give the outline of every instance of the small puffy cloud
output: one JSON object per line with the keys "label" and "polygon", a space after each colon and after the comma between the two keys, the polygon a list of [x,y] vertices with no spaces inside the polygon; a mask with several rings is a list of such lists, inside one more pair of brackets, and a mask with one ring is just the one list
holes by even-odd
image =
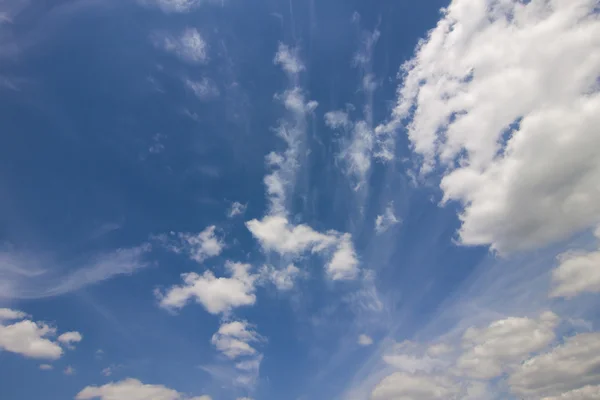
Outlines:
{"label": "small puffy cloud", "polygon": [[76,371],[75,370],[72,366],[68,366],[64,369],[63,373],[66,375],[74,375]]}
{"label": "small puffy cloud", "polygon": [[77,343],[81,342],[83,338],[81,334],[78,332],[74,331],[72,332],[67,332],[60,335],[57,339],[60,342],[70,348],[73,348],[74,344]]}
{"label": "small puffy cloud", "polygon": [[264,265],[260,270],[260,279],[263,281],[271,282],[278,290],[283,291],[291,290],[293,288],[295,280],[301,275],[301,270],[292,264],[289,264],[287,267],[279,269],[270,265]]}
{"label": "small puffy cloud", "polygon": [[401,222],[395,215],[394,212],[394,207],[393,202],[390,202],[386,208],[384,214],[376,216],[375,227],[376,234],[380,234],[385,232],[393,226]]}
{"label": "small puffy cloud", "polygon": [[[223,240],[217,235],[215,225],[208,227],[199,233],[171,233],[169,237],[165,235],[158,236],[158,240],[170,250],[177,253],[186,253],[193,260],[200,263],[209,258],[219,256],[225,247]],[[172,239],[173,236],[177,239]]]}
{"label": "small puffy cloud", "polygon": [[246,321],[233,321],[221,325],[217,333],[212,336],[211,343],[222,353],[229,359],[235,359],[244,356],[253,356],[257,355],[257,350],[250,345],[250,343],[260,341],[260,336],[255,332],[251,328]]}
{"label": "small puffy cloud", "polygon": [[200,80],[196,81],[188,79],[184,80],[185,86],[193,92],[195,96],[202,100],[206,100],[211,98],[216,97],[220,94],[218,87],[210,80],[205,77]]}
{"label": "small puffy cloud", "polygon": [[255,289],[255,282],[257,276],[249,273],[251,266],[248,264],[228,262],[224,265],[232,277],[217,277],[210,271],[205,271],[203,275],[192,273],[182,274],[183,284],[169,288],[165,293],[157,292],[161,307],[169,309],[179,309],[185,306],[190,300],[194,300],[198,303],[202,304],[209,313],[216,314],[225,313],[236,307],[252,305],[256,302]]}
{"label": "small puffy cloud", "polygon": [[62,348],[56,343],[48,338],[56,335],[56,329],[46,324],[27,320],[22,320],[9,325],[4,325],[0,323],[0,350],[6,351],[22,355],[29,358],[55,360],[61,357],[63,353]]}
{"label": "small puffy cloud", "polygon": [[328,234],[323,234],[316,231],[307,225],[291,225],[285,217],[279,216],[266,216],[261,220],[254,219],[246,223],[247,227],[265,250],[276,252],[281,255],[288,254],[300,254],[306,251],[318,252],[321,251],[337,242],[337,237],[334,233]]}
{"label": "small puffy cloud", "polygon": [[600,36],[600,21],[597,17],[597,2],[592,0],[546,1],[496,0],[453,0],[444,10],[441,20],[418,45],[414,57],[402,67],[403,78],[391,123],[381,127],[381,131],[391,131],[406,125],[413,150],[421,162],[420,169],[423,176],[435,170],[443,173],[440,186],[444,193],[443,202],[457,201],[462,204],[460,240],[464,245],[488,245],[501,252],[525,250],[556,242],[595,225],[600,219],[600,191],[596,183],[600,181],[600,93],[598,87]]}
{"label": "small puffy cloud", "polygon": [[568,338],[560,345],[545,353],[537,355],[520,364],[509,377],[508,382],[513,392],[525,398],[540,398],[547,397],[551,399],[591,399],[596,397],[581,397],[586,393],[597,393],[597,387],[587,387],[600,382],[600,332],[579,334]]}
{"label": "small puffy cloud", "polygon": [[369,336],[365,334],[361,334],[358,338],[358,344],[362,346],[369,346],[373,344],[373,339]]}
{"label": "small puffy cloud", "polygon": [[346,233],[347,234],[342,235],[339,241],[338,246],[331,259],[326,266],[326,271],[330,279],[335,280],[349,280],[357,278],[359,271],[359,262],[351,239],[351,235]]}
{"label": "small puffy cloud", "polygon": [[234,202],[231,206],[229,210],[227,212],[227,216],[228,218],[232,218],[239,215],[243,215],[247,209],[247,205],[239,202]]}
{"label": "small puffy cloud", "polygon": [[500,375],[505,372],[507,367],[513,366],[519,363],[532,353],[541,350],[553,341],[555,337],[554,330],[560,320],[553,312],[545,312],[537,319],[521,317],[511,317],[493,322],[483,329],[470,328],[463,334],[463,354],[457,359],[457,367],[466,376],[479,379],[489,379]]}
{"label": "small puffy cloud", "polygon": [[326,125],[331,129],[338,129],[342,128],[345,129],[352,125],[352,123],[349,118],[348,114],[343,111],[338,110],[332,111],[326,113],[324,117]]}
{"label": "small puffy cloud", "polygon": [[187,28],[178,37],[167,34],[156,34],[153,39],[156,46],[161,48],[166,51],[175,55],[183,61],[193,64],[203,64],[207,62],[209,58],[208,53],[208,46],[207,44],[199,32],[194,28]]}
{"label": "small puffy cloud", "polygon": [[49,364],[41,364],[39,367],[40,370],[49,371],[47,370],[52,370],[53,368],[53,366]]}
{"label": "small puffy cloud", "polygon": [[274,58],[274,63],[281,66],[284,71],[291,75],[295,75],[299,73],[305,69],[304,65],[299,58],[297,54],[297,49],[290,49],[286,44],[280,43],[278,47],[278,50]]}
{"label": "small puffy cloud", "polygon": [[75,398],[77,400],[119,400],[121,399],[134,400],[211,400],[210,396],[190,397],[162,385],[143,384],[140,380],[129,378],[118,382],[112,382],[102,386],[89,386],[80,391]]}
{"label": "small puffy cloud", "polygon": [[2,321],[7,321],[26,318],[26,314],[20,311],[10,309],[6,308],[0,308],[0,323],[4,322]]}
{"label": "small puffy cloud", "polygon": [[370,400],[399,400],[408,399],[431,400],[445,400],[453,398],[459,394],[461,387],[447,377],[430,375],[414,374],[401,372],[397,372],[385,378],[373,389]]}
{"label": "small puffy cloud", "polygon": [[600,292],[600,251],[587,252],[583,251],[577,252],[571,251],[558,256],[559,265],[552,273],[552,278],[555,285],[550,294],[553,297],[565,297],[569,298],[585,292]]}

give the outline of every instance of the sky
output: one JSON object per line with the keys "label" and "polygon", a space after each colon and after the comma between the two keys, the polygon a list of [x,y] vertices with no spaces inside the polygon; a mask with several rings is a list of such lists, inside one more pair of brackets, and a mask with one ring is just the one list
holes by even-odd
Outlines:
{"label": "sky", "polygon": [[591,400],[600,398],[600,5],[596,0],[75,0],[0,0],[0,400],[449,400],[460,399]]}

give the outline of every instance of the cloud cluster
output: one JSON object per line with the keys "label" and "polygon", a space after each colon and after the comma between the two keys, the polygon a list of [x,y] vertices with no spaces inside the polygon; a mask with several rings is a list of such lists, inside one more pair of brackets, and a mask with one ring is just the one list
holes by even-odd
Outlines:
{"label": "cloud cluster", "polygon": [[229,273],[231,277],[216,277],[212,271],[205,271],[202,275],[192,272],[182,274],[183,284],[171,287],[166,292],[156,291],[161,307],[174,310],[182,308],[192,299],[203,306],[209,313],[214,314],[226,313],[237,307],[253,305],[256,301],[255,288],[256,275],[250,273],[251,265],[226,261],[225,268]]}
{"label": "cloud cluster", "polygon": [[153,41],[156,47],[162,48],[165,51],[173,54],[183,61],[192,64],[203,64],[209,61],[208,50],[208,45],[196,28],[187,28],[178,36],[174,36],[169,34],[157,33],[153,36]]}
{"label": "cloud cluster", "polygon": [[403,66],[403,79],[392,121],[380,129],[397,129],[406,122],[412,149],[421,159],[421,174],[428,174],[438,166],[443,174],[440,186],[444,193],[444,202],[454,200],[462,203],[460,241],[467,245],[486,245],[503,252],[529,249],[567,238],[574,233],[592,226],[600,220],[600,189],[596,183],[600,180],[600,119],[600,96],[597,78],[600,73],[600,21],[597,17],[597,2],[593,0],[552,1],[482,0],[452,0],[437,25],[419,45],[414,58]]}
{"label": "cloud cluster", "polygon": [[21,355],[28,358],[55,360],[60,358],[63,354],[63,350],[61,346],[57,341],[69,347],[74,343],[82,340],[82,335],[77,332],[68,332],[59,336],[55,342],[52,338],[56,335],[56,328],[42,322],[37,322],[27,319],[27,315],[20,311],[3,308],[0,311],[0,350],[2,350]]}
{"label": "cloud cluster", "polygon": [[284,256],[289,256],[296,259],[307,252],[318,254],[331,253],[330,261],[325,266],[328,276],[333,280],[355,279],[359,272],[359,263],[350,234],[341,234],[336,231],[329,231],[325,233],[321,233],[304,224],[294,225],[290,224],[286,217],[275,215],[267,215],[261,220],[254,219],[247,222],[246,226],[265,251],[272,251]]}
{"label": "cloud cluster", "polygon": [[191,397],[162,385],[145,384],[136,379],[129,378],[118,382],[113,382],[100,386],[89,386],[80,391],[75,398],[77,400],[91,400],[95,399],[104,400],[115,400],[119,399],[138,400],[211,400],[211,397],[207,396]]}
{"label": "cloud cluster", "polygon": [[401,222],[395,215],[394,210],[394,205],[391,201],[387,206],[383,214],[377,216],[375,222],[375,232],[378,234],[382,234],[395,225]]}
{"label": "cloud cluster", "polygon": [[225,244],[222,239],[217,234],[216,226],[212,225],[207,227],[202,231],[198,233],[178,233],[172,232],[168,235],[161,235],[157,237],[158,241],[171,251],[179,254],[184,253],[188,255],[194,261],[201,263],[210,258],[219,256],[225,248]]}

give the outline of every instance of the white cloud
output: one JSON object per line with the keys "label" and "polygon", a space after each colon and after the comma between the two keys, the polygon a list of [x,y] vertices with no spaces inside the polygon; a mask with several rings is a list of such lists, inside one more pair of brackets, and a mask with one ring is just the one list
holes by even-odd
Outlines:
{"label": "white cloud", "polygon": [[162,385],[143,384],[140,380],[129,378],[118,382],[112,382],[102,386],[88,386],[76,395],[76,400],[90,400],[94,399],[105,400],[120,400],[122,399],[133,400],[211,400],[210,396],[190,397]]}
{"label": "white cloud", "polygon": [[384,214],[376,216],[375,226],[375,230],[378,235],[385,232],[390,228],[400,222],[394,213],[394,207],[393,202],[390,202],[386,208]]}
{"label": "white cloud", "polygon": [[258,276],[250,274],[250,264],[236,263],[228,261],[225,266],[231,275],[231,278],[221,277],[217,278],[211,271],[205,271],[203,276],[193,272],[182,274],[183,285],[170,287],[165,293],[157,292],[161,307],[169,309],[179,309],[185,306],[191,299],[203,305],[208,312],[214,314],[225,313],[236,307],[253,305],[256,300],[254,283]]}
{"label": "white cloud", "polygon": [[185,86],[193,92],[198,98],[202,100],[206,100],[211,98],[216,97],[220,94],[218,87],[210,80],[205,77],[198,81],[187,79],[184,80]]}
{"label": "white cloud", "polygon": [[80,343],[83,338],[81,334],[78,332],[74,331],[72,332],[67,332],[60,335],[57,339],[60,342],[65,345],[69,348],[73,349],[75,347],[73,347],[75,343]]}
{"label": "white cloud", "polygon": [[359,345],[364,346],[369,346],[373,344],[373,339],[369,336],[365,334],[360,334],[357,341]]}
{"label": "white cloud", "polygon": [[348,280],[357,278],[359,273],[359,262],[356,255],[350,234],[346,233],[341,236],[337,248],[328,264],[326,266],[326,271],[330,279],[335,280]]}
{"label": "white cloud", "polygon": [[101,372],[102,375],[107,377],[112,375],[113,370],[112,369],[111,367],[105,367]]}
{"label": "white cloud", "polygon": [[0,308],[0,324],[4,321],[8,321],[18,319],[23,319],[28,315],[23,312],[15,310],[4,308]]}
{"label": "white cloud", "polygon": [[[216,228],[214,225],[208,227],[201,232],[197,233],[177,233],[171,232],[169,236],[161,235],[156,238],[170,250],[176,253],[180,253],[184,252],[193,260],[199,263],[203,262],[209,258],[215,257],[220,255],[225,247],[225,243],[216,233]],[[176,236],[177,240],[171,238]]]}
{"label": "white cloud", "polygon": [[52,370],[53,368],[53,366],[49,364],[41,364],[39,367],[40,370],[46,370],[44,371]]}
{"label": "white cloud", "polygon": [[542,400],[594,400],[600,398],[600,385],[588,385],[588,386],[563,393],[561,395],[543,398]]}
{"label": "white cloud", "polygon": [[570,251],[559,256],[559,265],[552,273],[553,280],[556,285],[549,294],[553,297],[572,297],[585,292],[600,292],[600,251],[588,252],[581,251],[579,252]]}
{"label": "white cloud", "polygon": [[232,218],[238,215],[243,215],[247,209],[247,205],[239,202],[235,202],[230,206],[232,207],[228,210],[227,215],[228,218]]}
{"label": "white cloud", "polygon": [[556,397],[565,399],[577,398],[575,393],[568,393],[581,388],[581,393],[589,392],[593,393],[593,389],[588,388],[584,389],[587,385],[597,385],[600,381],[600,333],[595,333],[583,333],[566,339],[563,344],[546,353],[535,356],[518,366],[510,376],[508,381],[513,392],[521,396],[536,398],[547,396],[560,396],[565,393],[564,397]]}
{"label": "white cloud", "polygon": [[56,360],[62,356],[63,350],[59,345],[48,338],[56,334],[56,329],[44,323],[38,323],[28,320],[24,320],[8,325],[0,325],[0,349],[10,352],[22,355],[29,358]]}
{"label": "white cloud", "polygon": [[325,234],[316,231],[307,225],[291,225],[284,216],[271,216],[267,215],[261,220],[254,219],[246,223],[247,227],[265,251],[273,251],[281,255],[289,255],[293,257],[298,257],[306,252],[321,253],[335,248],[330,260],[326,265],[326,271],[329,277],[333,280],[355,279],[359,272],[359,264],[350,234],[340,234],[335,231],[329,231]]}
{"label": "white cloud", "polygon": [[454,398],[460,392],[460,388],[454,381],[442,376],[437,376],[416,374],[412,374],[401,372],[397,372],[383,379],[372,391],[370,400],[407,400],[411,399],[428,400],[446,400]]}
{"label": "white cloud", "polygon": [[304,65],[297,55],[297,49],[290,49],[286,44],[280,43],[278,47],[278,50],[274,58],[274,63],[280,65],[287,74],[296,75],[305,69]]}
{"label": "white cloud", "polygon": [[261,280],[271,282],[278,290],[283,291],[291,290],[294,286],[294,282],[301,274],[301,270],[292,264],[287,265],[289,266],[280,269],[272,266],[273,265],[264,265],[260,271],[260,276]]}
{"label": "white cloud", "polygon": [[203,64],[209,61],[207,44],[199,32],[194,28],[187,28],[177,37],[166,34],[156,34],[153,39],[156,46],[161,48],[170,53],[174,54],[183,61],[193,64]]}
{"label": "white cloud", "polygon": [[437,370],[442,370],[448,364],[439,359],[430,357],[422,346],[417,343],[409,341],[395,344],[391,350],[386,352],[382,358],[385,363],[393,367],[397,370],[413,374],[416,373],[424,373],[431,374]]}
{"label": "white cloud", "polygon": [[338,110],[334,111],[326,112],[324,116],[326,125],[331,129],[346,129],[353,125],[349,118],[348,114],[343,111]]}
{"label": "white cloud", "polygon": [[480,379],[489,379],[502,374],[509,367],[518,364],[530,354],[544,348],[555,339],[554,329],[560,320],[553,312],[544,312],[538,320],[524,317],[511,317],[493,322],[483,329],[470,328],[463,334],[463,354],[457,359],[457,367],[467,376]]}
{"label": "white cloud", "polygon": [[212,336],[211,343],[223,354],[230,359],[235,359],[244,356],[254,356],[258,354],[257,350],[250,345],[250,343],[260,341],[260,336],[255,332],[251,328],[246,321],[233,321],[221,325],[217,333]]}
{"label": "white cloud", "polygon": [[426,353],[433,357],[437,357],[442,356],[453,351],[453,347],[449,345],[444,343],[437,343],[429,346]]}
{"label": "white cloud", "polygon": [[462,203],[460,241],[467,245],[490,245],[495,249],[505,252],[532,248],[560,240],[598,223],[600,217],[600,138],[600,100],[597,78],[600,73],[600,21],[597,17],[595,0],[520,1],[516,0],[453,0],[445,10],[437,26],[418,47],[414,58],[403,66],[404,75],[392,121],[388,125],[379,127],[381,131],[393,131],[408,121],[408,135],[414,151],[422,159],[421,172],[427,175],[437,164],[445,172],[440,185],[444,193],[444,202],[454,200]]}
{"label": "white cloud", "polygon": [[75,370],[72,366],[68,366],[64,369],[63,373],[66,375],[74,375],[76,371]]}
{"label": "white cloud", "polygon": [[266,251],[275,251],[281,255],[288,254],[300,254],[306,251],[318,252],[337,243],[337,237],[335,233],[322,234],[303,224],[294,226],[290,224],[286,218],[281,216],[266,216],[261,220],[254,219],[246,222],[246,226]]}

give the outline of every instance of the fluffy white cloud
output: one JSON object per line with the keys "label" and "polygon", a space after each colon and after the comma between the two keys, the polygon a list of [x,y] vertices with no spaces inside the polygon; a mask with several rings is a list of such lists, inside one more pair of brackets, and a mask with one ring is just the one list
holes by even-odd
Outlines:
{"label": "fluffy white cloud", "polygon": [[221,325],[217,333],[212,336],[211,343],[223,354],[230,359],[235,359],[244,356],[253,356],[257,354],[257,350],[250,345],[250,343],[260,341],[260,336],[255,332],[251,328],[246,321],[233,321]]}
{"label": "fluffy white cloud", "polygon": [[0,349],[25,356],[29,358],[56,360],[61,357],[63,353],[62,349],[59,345],[48,338],[56,334],[56,329],[45,324],[28,320],[23,320],[9,325],[0,325]]}
{"label": "fluffy white cloud", "polygon": [[291,49],[286,44],[280,43],[278,47],[278,50],[274,58],[274,63],[280,65],[285,72],[292,75],[296,75],[305,69],[304,65],[298,56],[298,49]]}
{"label": "fluffy white cloud", "polygon": [[170,53],[174,54],[183,61],[193,64],[202,64],[207,62],[209,58],[208,53],[208,46],[207,44],[199,32],[194,28],[187,28],[177,37],[166,34],[156,34],[153,39],[156,46],[161,48]]}
{"label": "fluffy white cloud", "polygon": [[365,334],[360,334],[358,338],[358,339],[357,343],[362,346],[369,346],[373,344],[373,339],[369,336]]}
{"label": "fluffy white cloud", "polygon": [[83,337],[79,332],[74,331],[72,332],[67,332],[60,335],[57,339],[60,342],[70,348],[73,348],[74,344],[82,341]]}
{"label": "fluffy white cloud", "polygon": [[306,225],[291,225],[284,216],[269,215],[260,220],[254,219],[246,223],[248,229],[259,242],[264,250],[276,252],[281,255],[289,255],[295,258],[306,252],[321,253],[335,248],[330,260],[326,266],[326,271],[329,277],[334,280],[353,279],[358,276],[359,264],[350,234],[340,234],[334,230],[323,233],[318,232]]}
{"label": "fluffy white cloud", "polygon": [[441,184],[445,201],[456,200],[464,205],[461,217],[460,240],[466,245],[489,245],[500,251],[514,251],[548,244],[594,225],[600,220],[600,145],[600,97],[597,78],[600,73],[600,21],[597,17],[597,0],[453,0],[444,11],[442,19],[418,47],[414,58],[403,66],[404,75],[392,121],[378,130],[385,131],[397,129],[408,120],[408,133],[414,152],[422,158],[421,173],[429,173],[438,164],[444,172]]}
{"label": "fluffy white cloud", "polygon": [[337,248],[328,264],[326,266],[326,271],[330,279],[335,280],[348,280],[357,278],[359,271],[359,262],[355,251],[353,245],[350,234],[346,233],[340,237]]}
{"label": "fluffy white cloud", "polygon": [[584,292],[600,292],[600,251],[589,252],[579,251],[581,252],[570,251],[559,256],[559,265],[552,273],[552,277],[555,285],[550,294],[553,297],[572,297]]}
{"label": "fluffy white cloud", "polygon": [[264,265],[260,271],[260,276],[261,280],[271,282],[278,290],[283,291],[291,290],[294,286],[294,282],[301,274],[301,270],[292,264],[287,265],[289,266],[280,269],[269,265]]}
{"label": "fluffy white cloud", "polygon": [[[538,398],[546,396],[570,399],[587,392],[593,393],[594,388],[586,388],[586,386],[600,384],[600,332],[579,334],[566,339],[563,344],[546,353],[535,356],[518,366],[510,376],[508,381],[514,393],[525,397]],[[577,388],[582,390],[577,392]]]}
{"label": "fluffy white cloud", "polygon": [[454,398],[460,391],[460,386],[448,378],[441,376],[426,375],[397,372],[383,379],[373,390],[371,394],[371,400],[446,400]]}
{"label": "fluffy white cloud", "polygon": [[437,343],[429,346],[426,353],[433,357],[438,357],[449,353],[452,352],[453,348],[449,345],[444,343]]}
{"label": "fluffy white cloud", "polygon": [[4,321],[8,321],[18,319],[24,319],[27,315],[24,313],[20,311],[4,308],[0,308],[0,324]]}
{"label": "fluffy white cloud", "polygon": [[424,347],[417,343],[409,341],[395,344],[391,350],[386,352],[382,358],[385,363],[400,371],[410,373],[424,373],[431,374],[436,370],[441,370],[448,364],[439,359],[430,357],[427,353]]}
{"label": "fluffy white cloud", "polygon": [[210,396],[190,397],[162,385],[143,384],[140,380],[129,378],[118,382],[112,382],[102,386],[88,386],[76,395],[76,400],[90,400],[94,399],[105,400],[120,400],[124,399],[133,400],[211,400]]}
{"label": "fluffy white cloud", "polygon": [[169,309],[179,309],[185,306],[191,299],[203,305],[208,312],[215,314],[227,312],[236,307],[253,305],[256,300],[254,285],[257,275],[250,274],[251,264],[228,262],[224,265],[231,275],[231,278],[217,277],[210,271],[205,271],[203,275],[191,272],[182,274],[183,285],[170,287],[165,293],[157,292],[161,307]]}
{"label": "fluffy white cloud", "polygon": [[212,81],[205,77],[198,81],[186,79],[184,81],[185,86],[193,92],[195,96],[202,100],[210,99],[219,95],[220,93],[218,88]]}
{"label": "fluffy white cloud", "polygon": [[238,215],[243,215],[247,209],[247,205],[239,202],[235,202],[230,206],[232,207],[228,210],[227,215],[228,218],[232,218]]}
{"label": "fluffy white cloud", "polygon": [[[216,228],[214,225],[208,227],[199,233],[177,233],[171,232],[170,237],[165,235],[158,236],[157,239],[170,250],[177,253],[187,253],[192,260],[201,263],[209,258],[219,256],[225,247],[225,243],[216,233]],[[175,241],[172,237],[176,237]]]}
{"label": "fluffy white cloud", "polygon": [[376,216],[375,226],[375,230],[377,234],[381,234],[400,222],[395,215],[393,202],[390,202],[386,208],[384,214]]}
{"label": "fluffy white cloud", "polygon": [[488,379],[502,374],[509,367],[518,364],[530,354],[544,348],[555,339],[554,329],[560,320],[553,312],[545,312],[537,319],[518,317],[512,317],[495,321],[482,329],[470,328],[463,334],[463,354],[459,357],[456,366],[467,376],[480,379]]}
{"label": "fluffy white cloud", "polygon": [[335,244],[338,240],[335,232],[329,232],[326,234],[319,233],[308,226],[303,224],[294,226],[290,224],[285,216],[266,216],[261,220],[254,219],[246,223],[247,227],[265,250],[277,252],[281,255],[288,254],[300,254],[306,251],[319,252]]}

